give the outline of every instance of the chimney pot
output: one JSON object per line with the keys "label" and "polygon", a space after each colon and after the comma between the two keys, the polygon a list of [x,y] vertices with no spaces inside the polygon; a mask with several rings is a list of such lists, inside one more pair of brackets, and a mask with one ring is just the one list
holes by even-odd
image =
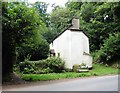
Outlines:
{"label": "chimney pot", "polygon": [[79,29],[79,19],[77,18],[73,18],[72,21],[72,29]]}

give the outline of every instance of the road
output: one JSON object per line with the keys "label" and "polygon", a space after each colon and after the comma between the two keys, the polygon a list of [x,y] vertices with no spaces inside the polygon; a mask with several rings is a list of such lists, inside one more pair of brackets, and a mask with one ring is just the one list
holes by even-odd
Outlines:
{"label": "road", "polygon": [[3,87],[3,91],[118,91],[118,75],[113,75],[115,76],[108,76],[92,77],[85,78],[69,79],[60,80],[50,81],[43,81],[47,83],[42,83],[44,82],[40,83],[41,82],[34,84],[31,83],[30,85],[24,86],[21,85],[12,87],[13,86],[9,87]]}

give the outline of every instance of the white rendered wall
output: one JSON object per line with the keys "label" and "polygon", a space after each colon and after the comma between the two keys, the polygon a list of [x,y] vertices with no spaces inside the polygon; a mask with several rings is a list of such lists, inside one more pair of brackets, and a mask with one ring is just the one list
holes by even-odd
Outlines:
{"label": "white rendered wall", "polygon": [[90,67],[91,69],[93,60],[92,56],[88,55],[83,55],[83,64],[84,62],[89,69]]}
{"label": "white rendered wall", "polygon": [[72,31],[68,30],[63,33],[57,38],[53,41],[53,45],[51,42],[50,47],[50,49],[54,49],[57,57],[59,52],[60,53],[60,57],[64,60],[65,60],[66,63],[65,64],[66,68],[72,68],[74,64],[79,64],[86,63],[87,66],[91,67],[92,65],[92,57],[88,55],[83,55],[84,53],[85,52],[89,54],[89,41],[87,36],[82,32],[76,31]]}
{"label": "white rendered wall", "polygon": [[68,68],[72,66],[70,59],[71,59],[71,52],[70,54],[71,50],[70,52],[71,46],[71,31],[68,30],[63,33],[57,38],[53,41],[53,47],[51,42],[50,47],[50,49],[54,49],[57,57],[59,52],[60,53],[60,57],[64,60],[65,60],[66,63],[65,64],[66,68]]}
{"label": "white rendered wall", "polygon": [[83,52],[90,54],[89,53],[89,40],[87,36],[83,33],[82,34],[83,47]]}
{"label": "white rendered wall", "polygon": [[[82,34],[83,36],[82,32],[75,31],[71,31],[71,61],[72,65],[76,64],[80,64],[82,61],[83,49],[83,45]],[[70,68],[72,68],[71,66]]]}

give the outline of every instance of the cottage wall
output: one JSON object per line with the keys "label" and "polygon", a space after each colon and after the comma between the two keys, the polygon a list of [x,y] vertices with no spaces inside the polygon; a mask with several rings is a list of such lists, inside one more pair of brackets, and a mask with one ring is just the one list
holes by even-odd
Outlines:
{"label": "cottage wall", "polygon": [[53,41],[54,42],[50,44],[50,49],[54,49],[54,50],[56,54],[56,56],[60,55],[60,57],[64,60],[65,60],[66,63],[65,64],[66,68],[71,68],[72,70],[73,65],[77,64],[81,65],[79,64],[85,63],[88,67],[92,67],[92,58],[89,54],[89,40],[87,36],[80,30],[79,29],[79,19],[76,18],[72,20],[72,26],[67,30],[59,34],[59,36]]}
{"label": "cottage wall", "polygon": [[83,32],[77,31],[73,31],[67,30],[63,33],[50,44],[50,49],[54,49],[57,57],[58,55],[59,54],[62,59],[65,60],[66,63],[65,64],[66,68],[72,68],[74,64],[81,64],[87,62],[89,63],[85,63],[87,64],[90,63],[87,60],[92,58],[87,55],[84,55],[83,56],[84,52],[89,54],[89,42],[87,37]]}
{"label": "cottage wall", "polygon": [[83,33],[82,34],[82,38],[83,44],[82,42],[83,48],[83,54],[84,52],[89,54],[89,40],[87,36]]}
{"label": "cottage wall", "polygon": [[[71,31],[71,61],[72,65],[76,64],[80,64],[82,61],[83,49],[83,45],[82,34],[83,36],[82,32],[75,31]],[[70,68],[72,68],[71,66]]]}
{"label": "cottage wall", "polygon": [[72,66],[72,64],[70,60],[71,60],[71,52],[70,54],[71,50],[71,32],[68,30],[67,30],[63,33],[57,38],[53,41],[54,42],[50,44],[50,49],[54,49],[57,57],[59,52],[61,58],[64,60],[65,60],[66,63],[65,64],[66,67],[68,68]]}

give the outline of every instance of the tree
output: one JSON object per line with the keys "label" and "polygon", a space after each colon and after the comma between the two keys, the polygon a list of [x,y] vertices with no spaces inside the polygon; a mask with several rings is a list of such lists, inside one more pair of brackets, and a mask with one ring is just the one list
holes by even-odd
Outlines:
{"label": "tree", "polygon": [[[90,39],[90,47],[91,51],[96,53],[96,56],[98,56],[99,61],[110,64],[114,62],[116,60],[118,60],[118,58],[120,51],[118,51],[119,49],[119,45],[115,46],[115,44],[119,44],[119,38],[118,40],[119,35],[120,23],[120,18],[118,12],[118,11],[120,8],[120,3],[118,2],[119,3],[102,2],[99,2],[95,3],[84,3],[81,7],[81,17],[83,29],[86,29],[86,31]],[[85,10],[86,12],[89,8],[91,11],[84,13]],[[91,6],[91,8],[89,7],[87,6]],[[85,14],[86,16],[83,15]]]}
{"label": "tree", "polygon": [[[109,38],[110,38],[109,35],[112,34],[116,33],[118,34],[120,27],[120,16],[119,12],[120,8],[120,2],[67,2],[65,8],[56,7],[51,14],[51,24],[52,30],[54,27],[55,31],[53,32],[58,31],[57,33],[58,33],[64,29],[68,25],[65,25],[71,22],[65,20],[71,20],[73,16],[75,16],[79,17],[80,21],[80,29],[84,30],[88,36],[88,37],[90,41],[90,51],[93,53],[98,53],[96,52],[105,48],[101,48],[103,47],[107,47],[109,46],[105,45],[105,40],[107,43],[107,40],[110,41]],[[116,59],[114,58],[119,57],[117,55],[113,53],[113,55],[111,53],[112,59]],[[105,55],[104,54],[106,60],[107,59],[109,58]],[[105,54],[109,53],[107,50]],[[118,49],[120,48],[116,46],[117,50]],[[112,45],[112,42],[111,44],[108,45]],[[115,52],[114,48],[113,51]],[[113,56],[114,54],[116,56]],[[116,39],[115,37],[114,39]],[[112,49],[111,47],[110,49]],[[99,53],[98,54],[99,56]]]}
{"label": "tree", "polygon": [[48,15],[47,10],[48,4],[47,4],[44,2],[35,2],[32,6],[34,7],[38,10],[40,17],[41,15],[40,19],[45,23],[48,28],[49,25],[49,13]]}
{"label": "tree", "polygon": [[68,27],[71,25],[72,18],[74,14],[71,12],[73,11],[71,11],[67,8],[63,8],[59,6],[55,6],[51,14],[50,15],[50,22],[49,29],[44,35],[47,40],[49,43],[53,40],[55,36],[59,34],[59,33],[63,31]]}
{"label": "tree", "polygon": [[51,14],[50,20],[51,24],[52,29],[53,28],[57,28],[57,31],[58,33],[62,31],[66,28],[71,24],[72,16],[73,16],[70,10],[66,8],[59,7],[55,7],[55,8]]}
{"label": "tree", "polygon": [[39,34],[46,28],[45,23],[41,20],[39,15],[35,8],[29,7],[24,3],[15,2],[13,3],[2,2],[2,35],[2,44],[3,50],[2,48],[3,57],[2,55],[3,62],[2,67],[3,75],[2,75],[4,80],[3,81],[7,79],[4,77],[9,77],[10,75],[13,71],[13,65],[16,61],[16,47],[28,46],[39,46],[40,42],[38,41],[44,41],[41,39],[43,39],[41,35]]}
{"label": "tree", "polygon": [[109,64],[109,65],[114,64],[115,61],[119,61],[120,51],[120,33],[119,32],[117,33],[111,34],[110,33],[109,38],[107,38],[104,42],[103,47],[102,45],[101,49],[96,52],[98,57],[97,57],[94,59],[98,62],[103,62]]}
{"label": "tree", "polygon": [[105,39],[107,39],[108,38],[110,33],[114,33],[120,31],[118,30],[119,28],[119,19],[115,12],[116,10],[116,13],[119,7],[119,3],[112,3],[108,2],[110,3],[102,2],[95,2],[93,3],[85,3],[81,6],[80,15],[80,19],[82,20],[80,20],[82,28],[86,31],[90,39],[90,48],[92,52],[93,52],[100,49],[100,48],[103,44]]}

